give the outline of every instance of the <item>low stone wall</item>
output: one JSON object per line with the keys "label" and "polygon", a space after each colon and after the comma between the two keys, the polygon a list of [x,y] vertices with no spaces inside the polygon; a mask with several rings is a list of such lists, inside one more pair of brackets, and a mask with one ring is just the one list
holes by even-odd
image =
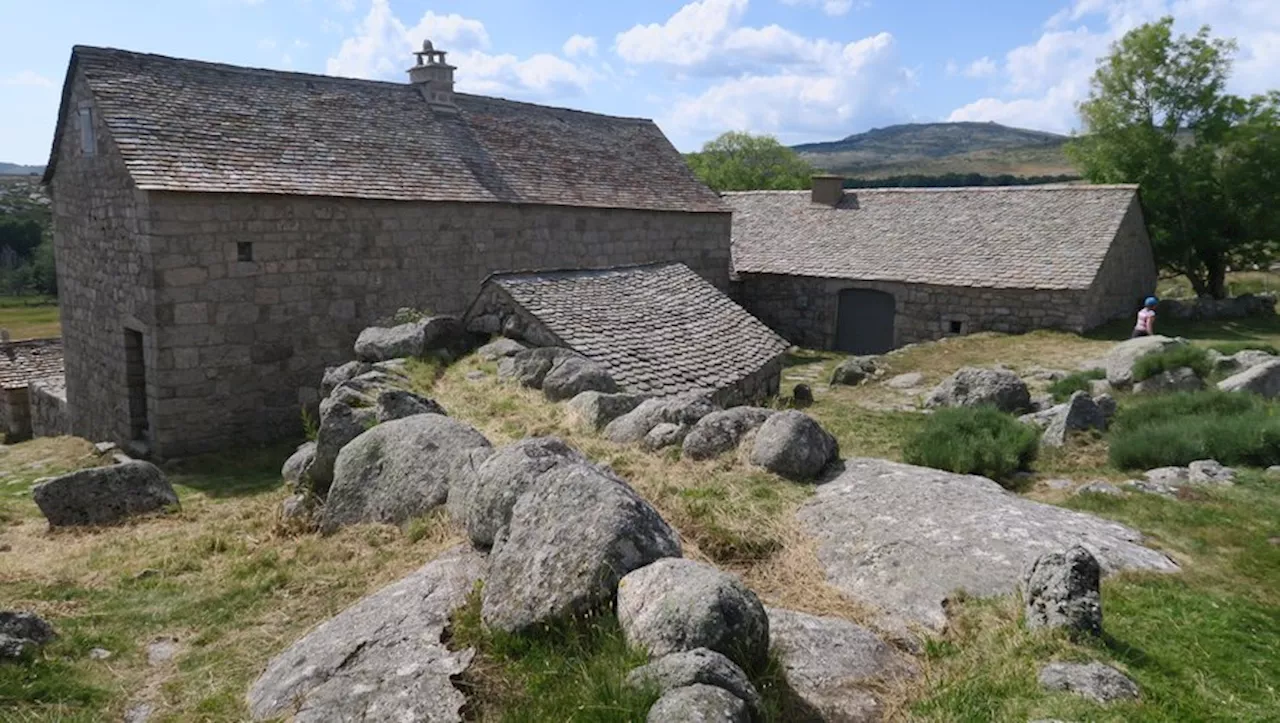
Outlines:
{"label": "low stone wall", "polygon": [[33,437],[48,437],[61,436],[69,433],[69,423],[66,394],[65,378],[60,376],[34,381],[28,386],[28,401],[30,413],[30,429]]}
{"label": "low stone wall", "polygon": [[724,408],[743,405],[760,404],[769,398],[779,395],[784,355],[780,355],[758,370],[729,386],[716,391],[710,398],[713,402]]}
{"label": "low stone wall", "polygon": [[23,441],[31,438],[31,424],[28,400],[28,388],[24,386],[10,386],[0,388],[0,432],[4,433],[5,443],[13,443]]}
{"label": "low stone wall", "polygon": [[1192,300],[1169,299],[1161,301],[1157,310],[1158,314],[1174,319],[1193,320],[1234,319],[1276,315],[1277,296],[1273,294],[1247,294],[1226,299],[1200,298]]}

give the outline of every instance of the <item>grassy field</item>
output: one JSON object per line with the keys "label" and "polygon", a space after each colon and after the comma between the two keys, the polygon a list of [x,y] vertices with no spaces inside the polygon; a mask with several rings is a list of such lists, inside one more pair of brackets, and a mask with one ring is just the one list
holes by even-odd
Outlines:
{"label": "grassy field", "polygon": [[[315,624],[407,573],[462,538],[437,514],[405,527],[355,526],[331,537],[292,534],[278,525],[274,509],[285,494],[277,475],[288,446],[238,451],[234,456],[191,459],[168,469],[184,503],[179,515],[93,531],[49,532],[26,492],[34,478],[99,462],[86,442],[58,438],[0,449],[0,581],[5,607],[30,608],[52,619],[62,636],[34,663],[0,666],[0,720],[63,721],[118,719],[133,705],[148,703],[161,721],[244,719],[243,693],[268,660]],[[1280,483],[1249,471],[1233,489],[1198,491],[1181,500],[1135,495],[1117,499],[1077,496],[1037,484],[1043,478],[1126,480],[1127,474],[1108,465],[1106,438],[1081,437],[1062,451],[1040,456],[1025,495],[1132,524],[1183,565],[1183,574],[1165,577],[1120,575],[1103,584],[1107,639],[1081,646],[1054,634],[1025,632],[1016,598],[963,602],[949,631],[926,642],[920,679],[884,693],[891,720],[1025,721],[1031,718],[1102,721],[1275,720],[1280,696]],[[628,480],[681,532],[687,555],[738,573],[769,604],[872,623],[869,612],[827,585],[811,541],[796,527],[791,514],[813,491],[753,469],[735,456],[699,463],[618,446],[575,428],[539,394],[498,385],[491,365],[467,358],[437,379],[422,365],[422,382],[450,413],[479,427],[496,445],[539,433],[560,435]],[[621,676],[640,659],[625,647],[610,616],[546,639],[516,639],[491,634],[465,609],[455,617],[455,639],[478,647],[477,662],[462,683],[477,698],[471,714],[478,720],[640,720],[652,696],[622,693]],[[920,371],[927,387],[964,364],[1073,369],[1128,333],[1122,325],[1085,338],[1045,331],[1018,337],[981,334],[908,349],[887,357],[893,374]],[[903,393],[872,384],[821,392],[809,411],[839,437],[842,455],[900,458],[904,443],[925,417],[897,408]],[[1098,658],[1123,668],[1144,687],[1142,701],[1107,708],[1037,688],[1034,675],[1043,661]],[[1254,338],[1280,344],[1280,326],[1274,320],[1226,325],[1186,325],[1176,330],[1205,344]],[[805,352],[792,358],[786,380],[821,385],[839,357]],[[787,720],[785,695],[774,669],[756,675],[774,720]],[[172,662],[148,665],[146,644],[161,637],[177,638],[180,651]],[[103,661],[89,657],[99,647],[113,653]],[[490,373],[478,382],[466,378],[476,368]]]}
{"label": "grassy field", "polygon": [[0,329],[5,329],[9,331],[11,339],[47,338],[60,336],[61,332],[59,309],[54,298],[36,296],[30,297],[9,297],[0,297]]}

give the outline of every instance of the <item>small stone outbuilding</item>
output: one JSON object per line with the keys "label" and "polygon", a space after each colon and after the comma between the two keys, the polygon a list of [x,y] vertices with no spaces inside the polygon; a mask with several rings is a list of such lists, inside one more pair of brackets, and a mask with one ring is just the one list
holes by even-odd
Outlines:
{"label": "small stone outbuilding", "polygon": [[49,402],[60,392],[63,369],[63,345],[59,338],[47,338],[0,342],[0,432],[7,443],[25,440],[35,436],[56,436],[64,431],[57,406],[50,408]]}
{"label": "small stone outbuilding", "polygon": [[783,358],[789,344],[684,264],[669,263],[608,269],[492,275],[465,316],[468,329],[481,333],[498,333],[537,346],[568,347],[605,366],[616,381],[629,392],[658,396],[706,393],[717,403],[725,406],[755,401],[778,393]]}
{"label": "small stone outbuilding", "polygon": [[316,404],[323,368],[346,361],[360,329],[405,307],[441,314],[461,314],[489,274],[502,270],[600,267],[668,261],[681,261],[714,285],[728,286],[730,213],[720,198],[696,179],[655,123],[454,92],[454,70],[441,51],[425,46],[403,84],[239,67],[79,45],[72,51],[45,182],[50,189],[65,352],[67,404],[73,434],[103,441],[143,440],[160,456],[185,455],[301,433],[300,408]]}
{"label": "small stone outbuilding", "polygon": [[733,269],[736,279],[735,296],[743,306],[796,345],[862,354],[880,353],[905,344],[980,331],[1020,332],[1048,328],[1080,332],[1135,311],[1156,286],[1156,268],[1136,186],[1055,185],[990,188],[876,189],[845,190],[839,177],[817,177],[812,192],[768,191],[723,194],[733,211]]}

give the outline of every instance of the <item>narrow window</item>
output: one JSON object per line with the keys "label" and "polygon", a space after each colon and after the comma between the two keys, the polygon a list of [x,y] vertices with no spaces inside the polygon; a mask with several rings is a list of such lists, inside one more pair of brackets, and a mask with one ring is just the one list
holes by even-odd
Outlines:
{"label": "narrow window", "polygon": [[958,334],[962,333],[963,329],[963,322],[958,320],[953,320],[949,322],[950,333],[954,334]]}
{"label": "narrow window", "polygon": [[92,109],[87,107],[79,109],[79,121],[81,137],[82,151],[83,155],[88,156],[96,155],[96,138],[94,126]]}
{"label": "narrow window", "polygon": [[253,246],[252,242],[237,242],[237,260],[241,262],[249,262],[253,261]]}

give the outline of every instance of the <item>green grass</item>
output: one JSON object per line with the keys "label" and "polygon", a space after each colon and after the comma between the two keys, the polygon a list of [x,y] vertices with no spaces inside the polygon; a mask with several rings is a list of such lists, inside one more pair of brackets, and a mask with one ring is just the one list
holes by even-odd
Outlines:
{"label": "green grass", "polygon": [[55,299],[41,296],[0,297],[0,328],[8,330],[12,339],[46,338],[61,336],[60,313]]}
{"label": "green grass", "polygon": [[931,416],[907,443],[904,449],[904,460],[909,463],[964,474],[979,474],[1007,484],[1014,472],[1029,469],[1038,452],[1040,435],[1034,427],[1019,422],[1011,416],[992,408],[951,408],[939,410]]}
{"label": "green grass", "polygon": [[1211,391],[1162,396],[1128,404],[1118,413],[1110,439],[1110,461],[1120,469],[1145,469],[1163,466],[1183,466],[1195,460],[1214,459],[1226,465],[1248,465],[1262,467],[1280,464],[1280,404],[1268,402],[1252,395]]}
{"label": "green grass", "polygon": [[1212,364],[1205,349],[1195,345],[1184,345],[1141,357],[1133,364],[1133,377],[1135,381],[1142,381],[1176,369],[1186,367],[1190,368],[1202,379],[1208,377],[1212,371]]}
{"label": "green grass", "polygon": [[1091,382],[1106,378],[1106,371],[1098,368],[1086,371],[1073,373],[1049,385],[1047,392],[1059,403],[1067,401],[1075,392],[1080,391],[1089,392],[1091,388]]}
{"label": "green grass", "polygon": [[1224,356],[1232,356],[1239,352],[1249,350],[1260,351],[1274,355],[1280,355],[1280,350],[1274,345],[1270,343],[1257,341],[1243,341],[1239,342],[1217,342],[1206,346],[1206,348],[1216,351]]}

